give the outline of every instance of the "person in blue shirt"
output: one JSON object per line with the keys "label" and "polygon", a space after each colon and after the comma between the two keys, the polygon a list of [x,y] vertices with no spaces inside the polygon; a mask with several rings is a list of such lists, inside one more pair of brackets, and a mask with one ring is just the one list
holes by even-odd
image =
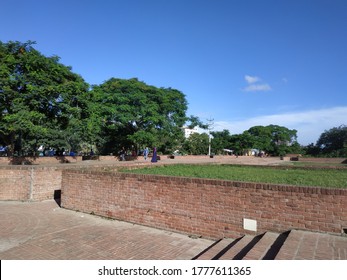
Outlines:
{"label": "person in blue shirt", "polygon": [[145,160],[147,160],[147,159],[149,152],[148,148],[147,146],[144,150],[143,155]]}

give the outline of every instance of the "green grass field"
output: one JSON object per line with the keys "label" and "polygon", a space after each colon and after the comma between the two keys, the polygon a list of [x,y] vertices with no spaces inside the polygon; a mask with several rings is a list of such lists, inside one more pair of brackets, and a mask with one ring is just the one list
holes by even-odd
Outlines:
{"label": "green grass field", "polygon": [[239,181],[257,182],[306,186],[317,186],[335,188],[347,188],[347,169],[307,169],[296,167],[298,168],[276,168],[256,166],[222,165],[190,165],[179,164],[175,165],[170,165],[153,167],[130,170],[121,170],[125,172],[143,174],[152,174],[172,176],[194,177]]}

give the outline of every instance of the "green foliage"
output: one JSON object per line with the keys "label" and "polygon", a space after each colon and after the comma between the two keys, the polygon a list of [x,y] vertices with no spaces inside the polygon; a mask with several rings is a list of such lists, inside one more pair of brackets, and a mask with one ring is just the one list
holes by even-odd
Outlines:
{"label": "green foliage", "polygon": [[346,157],[347,155],[347,126],[343,125],[340,125],[342,126],[332,128],[328,130],[325,130],[320,136],[317,142],[316,146],[321,154],[326,156],[335,157]]}
{"label": "green foliage", "polygon": [[196,127],[199,127],[203,129],[208,129],[209,127],[209,125],[205,123],[202,122],[199,118],[199,117],[191,115],[191,117],[190,115],[188,119],[187,117],[187,124],[188,122],[187,128],[192,129]]}
{"label": "green foliage", "polygon": [[231,136],[229,131],[228,130],[224,130],[220,132],[211,132],[211,134],[213,137],[212,141],[211,142],[211,148],[214,154],[222,154],[224,153],[223,149],[231,149]]}
{"label": "green foliage", "polygon": [[66,132],[75,133],[76,120],[81,119],[85,105],[84,100],[80,97],[87,92],[88,86],[79,75],[72,73],[70,68],[59,63],[59,58],[55,56],[51,57],[45,57],[31,46],[35,43],[30,41],[26,43],[14,42],[0,43],[0,141],[10,147],[10,152],[14,152],[15,148],[20,152],[25,145],[29,150],[34,151],[40,144],[53,145],[67,143]]}
{"label": "green foliage", "polygon": [[288,128],[276,125],[270,125],[268,126],[256,126],[252,127],[246,131],[241,134],[237,135],[232,135],[230,138],[230,148],[236,152],[236,153],[241,154],[251,149],[256,149],[260,151],[263,151],[268,154],[276,156],[280,155],[284,155],[288,153],[300,152],[300,147],[296,140],[297,138],[297,131],[288,129]]}
{"label": "green foliage", "polygon": [[183,147],[184,152],[193,155],[204,155],[208,154],[209,136],[205,133],[200,134],[196,133],[194,133],[189,136],[189,138],[185,140]]}
{"label": "green foliage", "polygon": [[157,88],[146,84],[134,78],[127,80],[113,78],[98,86],[94,86],[92,92],[100,98],[99,102],[105,105],[103,109],[99,111],[99,116],[103,115],[104,121],[103,130],[102,132],[106,141],[103,152],[112,152],[120,150],[121,146],[137,150],[146,146],[152,147],[156,146],[163,152],[175,149],[179,144],[178,140],[182,139],[183,133],[181,128],[187,119],[185,114],[187,109],[187,103],[184,94],[177,90],[170,88]]}
{"label": "green foliage", "polygon": [[184,94],[177,90],[170,88],[158,88],[148,85],[135,79],[126,80],[113,78],[98,86],[94,86],[91,90],[80,76],[71,72],[71,68],[59,63],[59,57],[46,57],[33,48],[34,41],[25,43],[16,42],[0,43],[0,144],[10,146],[10,154],[15,151],[19,154],[29,152],[34,153],[40,145],[55,148],[63,148],[76,151],[87,150],[88,146],[105,153],[118,151],[123,147],[136,150],[145,146],[156,147],[163,152],[172,151],[181,147],[184,138],[181,127],[190,119],[186,117],[187,103]]}
{"label": "green foliage", "polygon": [[296,141],[297,137],[296,135],[297,131],[288,129],[288,128],[276,125],[270,125],[268,126],[256,126],[249,129],[248,131],[252,137],[252,141],[253,147],[264,151],[267,153],[274,155],[284,155],[292,151],[291,147]]}

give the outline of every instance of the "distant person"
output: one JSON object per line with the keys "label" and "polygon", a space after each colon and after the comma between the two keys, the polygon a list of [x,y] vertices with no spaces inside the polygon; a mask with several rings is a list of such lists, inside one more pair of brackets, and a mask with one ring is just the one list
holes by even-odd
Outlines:
{"label": "distant person", "polygon": [[155,146],[153,149],[153,155],[151,161],[153,163],[157,162],[157,151]]}
{"label": "distant person", "polygon": [[120,157],[121,161],[125,161],[125,154],[126,152],[124,147],[123,147],[120,152]]}
{"label": "distant person", "polygon": [[143,155],[145,160],[147,160],[147,159],[149,152],[149,150],[147,146],[144,150]]}

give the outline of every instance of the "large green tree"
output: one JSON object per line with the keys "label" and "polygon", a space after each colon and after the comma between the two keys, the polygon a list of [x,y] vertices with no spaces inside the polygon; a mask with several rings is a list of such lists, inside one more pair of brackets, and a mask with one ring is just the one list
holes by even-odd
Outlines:
{"label": "large green tree", "polygon": [[234,153],[238,155],[242,155],[245,151],[250,149],[253,148],[253,142],[252,137],[248,131],[245,131],[241,134],[235,134],[230,137],[230,146],[229,144],[230,149],[234,151]]}
{"label": "large green tree", "polygon": [[211,148],[213,153],[216,154],[222,154],[224,153],[224,149],[231,149],[231,143],[230,145],[231,140],[231,136],[229,131],[227,130],[222,130],[224,131],[211,132],[213,138],[211,141]]}
{"label": "large green tree", "polygon": [[320,136],[318,140],[316,145],[320,150],[321,153],[326,156],[341,157],[346,157],[347,155],[347,126],[343,125],[340,125],[342,126],[332,128],[328,130],[325,130]]}
{"label": "large green tree", "polygon": [[255,126],[245,131],[241,134],[235,135],[230,136],[230,148],[241,155],[245,150],[253,149],[257,149],[265,152],[272,155],[283,155],[287,153],[299,152],[300,148],[299,144],[297,142],[297,131],[289,129],[285,127],[276,125],[270,125],[266,126]]}
{"label": "large green tree", "polygon": [[123,79],[112,78],[102,84],[93,87],[92,92],[93,96],[99,96],[101,102],[104,106],[103,122],[104,120],[103,137],[105,143],[103,153],[116,152],[123,147],[136,150],[143,148],[146,146],[152,147],[156,146],[162,152],[169,152],[178,148],[183,141],[183,133],[181,128],[187,120],[186,114],[187,106],[187,102],[184,94],[176,89],[168,88],[158,88],[144,83],[135,78],[127,80]]}
{"label": "large green tree", "polygon": [[35,42],[12,42],[4,43],[0,41],[0,142],[8,146],[11,154],[15,149],[19,153],[25,149],[33,151],[40,145],[56,147],[74,147],[83,137],[83,127],[80,121],[87,118],[86,113],[88,94],[88,84],[78,75],[72,72],[71,68],[59,63],[59,56],[46,57],[32,47]]}
{"label": "large green tree", "polygon": [[269,125],[267,126],[256,126],[249,129],[248,131],[252,137],[252,142],[253,147],[264,151],[270,154],[277,155],[283,155],[287,153],[292,152],[292,146],[296,147],[297,139],[297,131],[294,129],[292,130],[282,126],[276,125]]}
{"label": "large green tree", "polygon": [[252,138],[252,147],[257,149],[262,150],[272,155],[284,155],[287,153],[293,152],[294,147],[297,148],[297,131],[294,129],[292,130],[282,126],[274,125],[269,125],[267,126],[256,126],[249,129],[248,132]]}

